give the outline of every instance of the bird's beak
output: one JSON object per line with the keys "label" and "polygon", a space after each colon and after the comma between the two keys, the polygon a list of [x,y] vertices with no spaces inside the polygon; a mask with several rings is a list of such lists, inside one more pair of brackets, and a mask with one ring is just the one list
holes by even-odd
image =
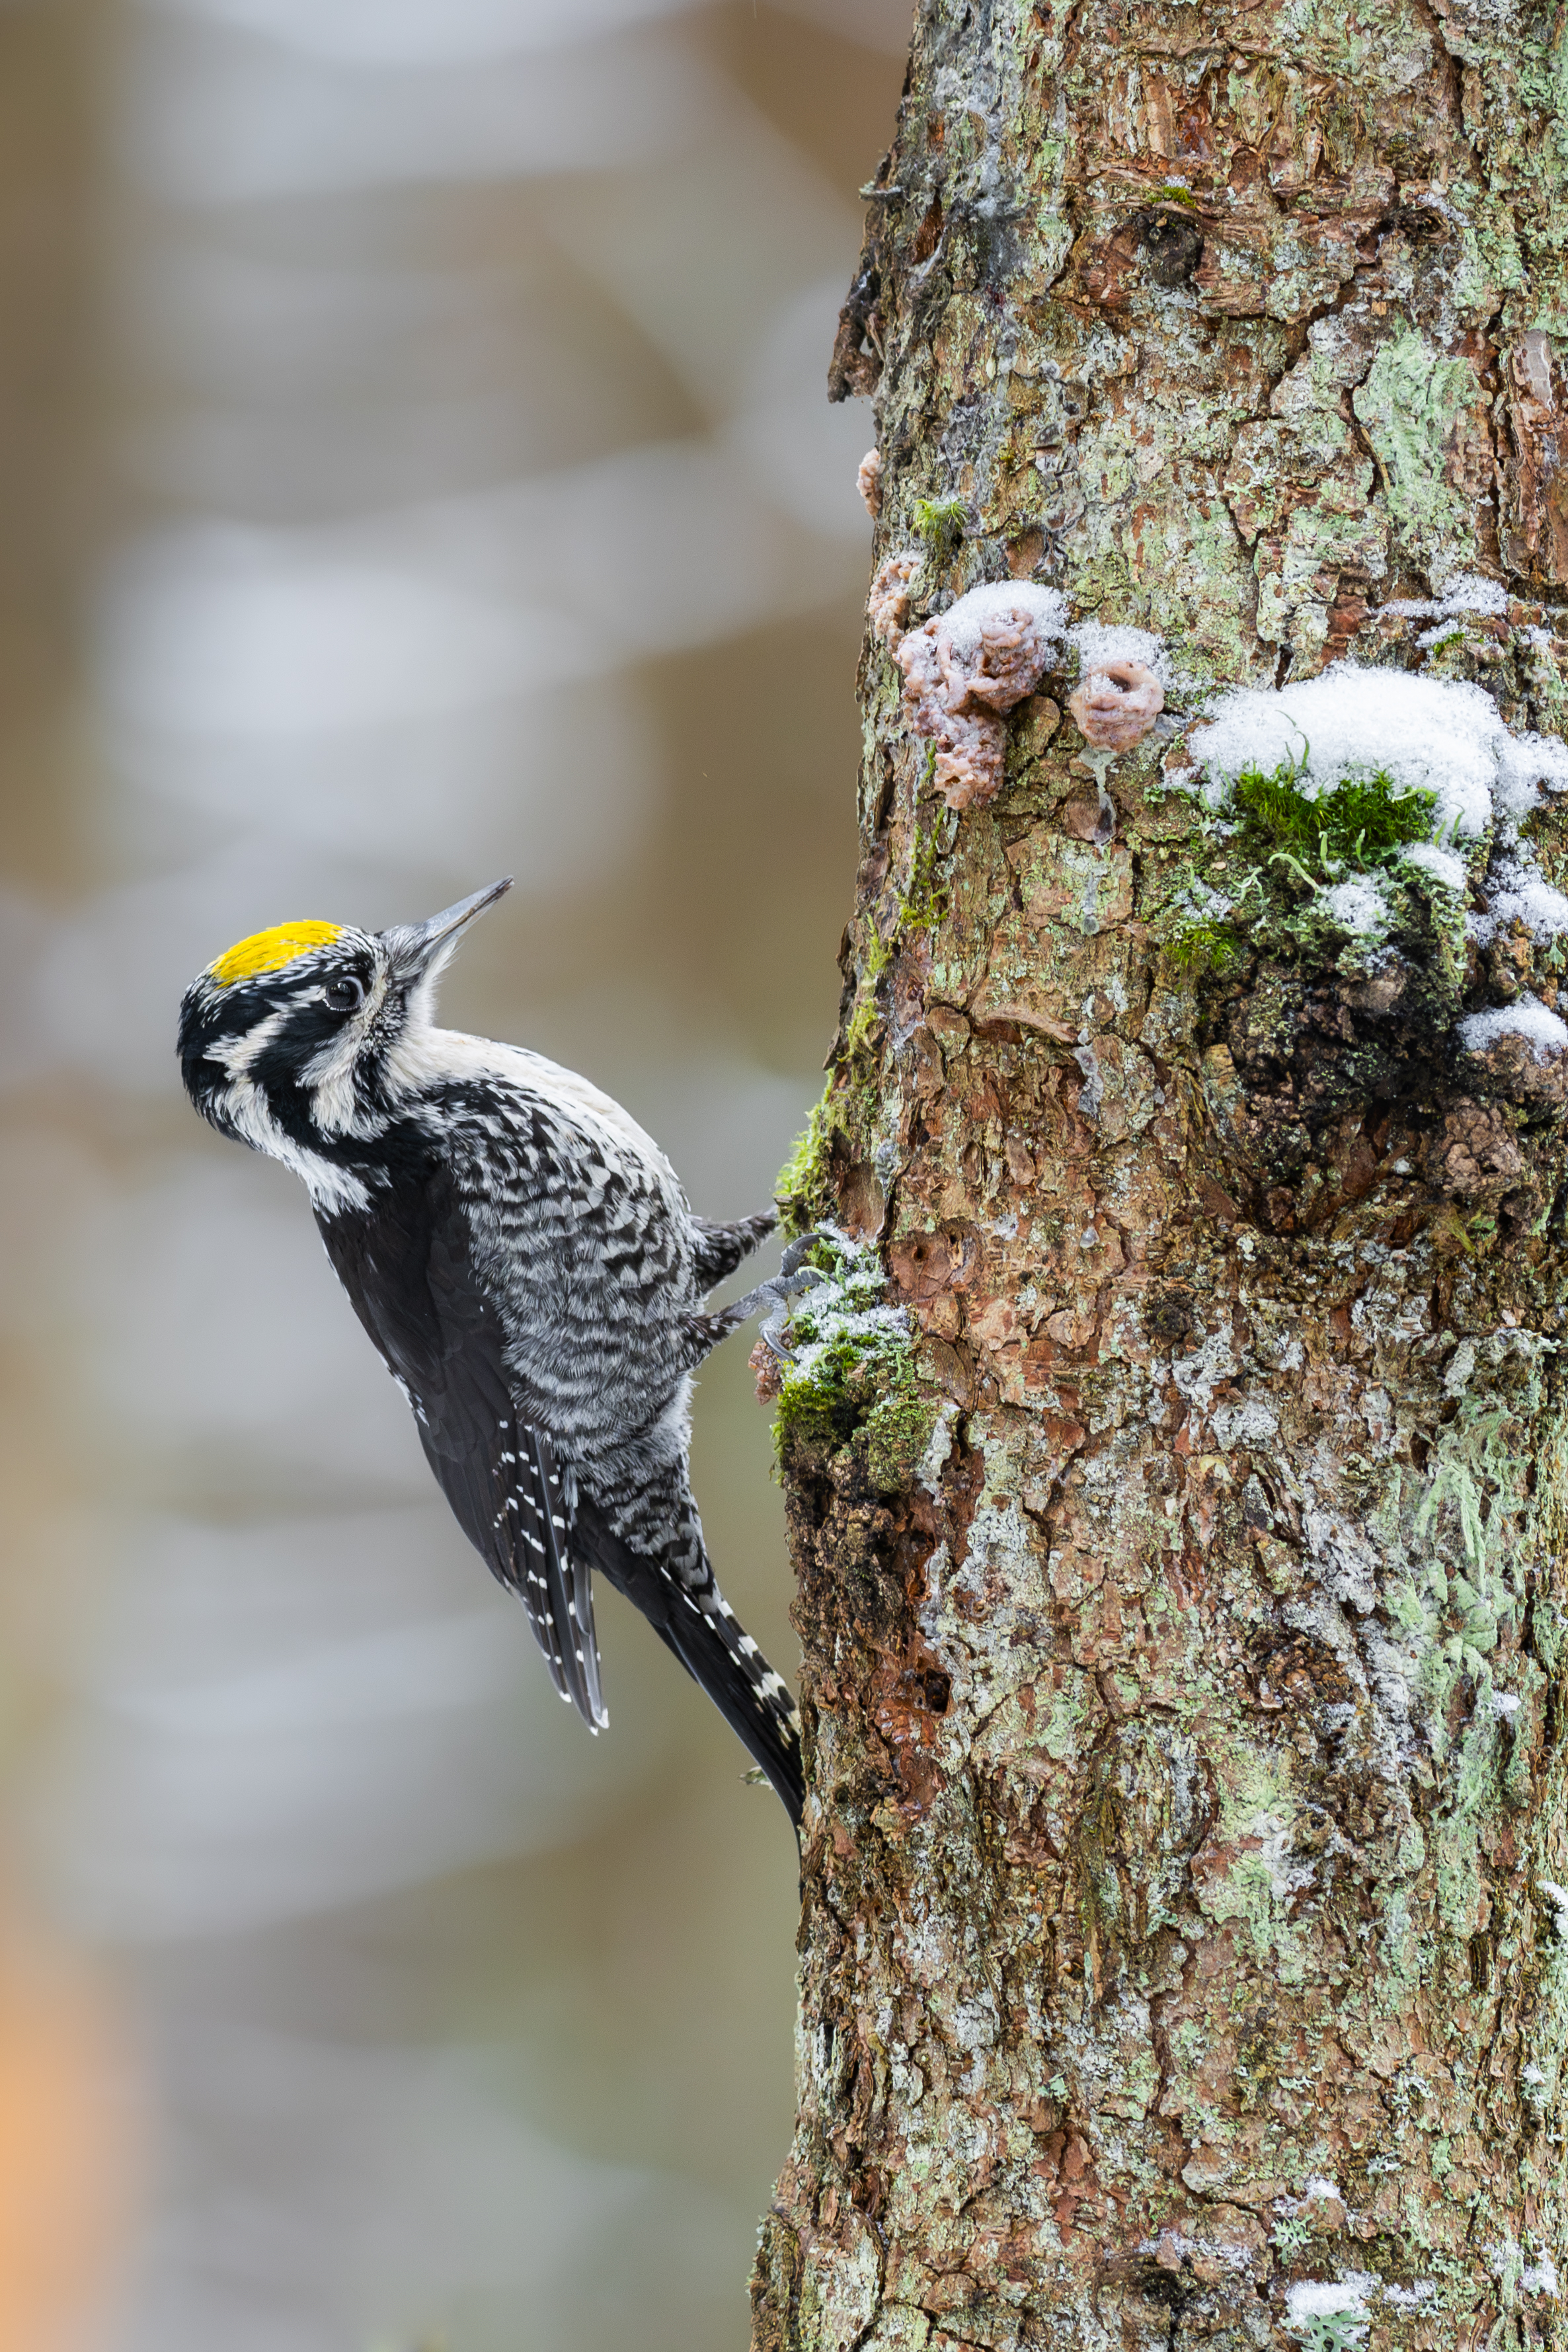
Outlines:
{"label": "bird's beak", "polygon": [[388,949],[395,971],[401,978],[434,977],[448,960],[466,927],[511,888],[512,877],[502,878],[420,924],[392,927],[381,935]]}

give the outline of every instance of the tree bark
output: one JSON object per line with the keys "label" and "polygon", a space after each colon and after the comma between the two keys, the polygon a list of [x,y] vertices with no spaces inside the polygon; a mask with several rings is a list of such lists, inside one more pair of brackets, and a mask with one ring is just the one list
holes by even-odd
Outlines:
{"label": "tree bark", "polygon": [[[752,2281],[756,2352],[990,2347],[1515,2346],[1560,2342],[1568,1854],[1563,1821],[1564,1140],[1562,1062],[1462,1049],[1463,1013],[1555,995],[1561,948],[1518,921],[1443,960],[1437,926],[1379,963],[1311,936],[1278,862],[1205,968],[1192,889],[1233,854],[1189,779],[1193,726],[1217,689],[1311,678],[1336,659],[1484,685],[1510,728],[1563,731],[1568,520],[1557,457],[1568,392],[1568,37],[1554,8],[1496,0],[1125,6],[1105,0],[921,0],[905,97],[834,356],[833,391],[876,392],[879,587],[863,658],[862,856],[829,1085],[786,1183],[798,1223],[826,1216],[877,1251],[910,1338],[846,1345],[780,1418],[812,1785],[804,1846],[798,2123]],[[980,582],[1054,583],[1074,616],[1155,632],[1173,665],[1163,719],[1112,765],[1066,715],[1068,664],[1006,717],[1001,790],[969,792],[923,727],[903,638]],[[1429,600],[1465,573],[1508,592],[1435,621]],[[1526,826],[1544,873],[1560,873],[1565,825],[1550,804]]]}

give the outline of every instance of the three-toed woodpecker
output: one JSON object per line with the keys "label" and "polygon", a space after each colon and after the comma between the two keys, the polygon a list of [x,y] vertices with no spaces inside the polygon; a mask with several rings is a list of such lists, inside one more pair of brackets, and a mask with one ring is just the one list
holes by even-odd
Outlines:
{"label": "three-toed woodpecker", "polygon": [[461,1527],[499,1579],[520,1594],[557,1689],[595,1729],[605,1723],[590,1580],[595,1567],[637,1605],[733,1727],[799,1825],[803,1801],[798,1722],[788,1691],[734,1618],[715,1584],[689,1480],[690,1374],[721,1339],[795,1286],[789,1275],[711,1314],[703,1300],[773,1228],[771,1213],[720,1225],[693,1215],[667,1159],[624,1109],[582,1077],[530,1051],[442,1029],[433,1021],[436,982],[467,924],[510,887],[503,880],[424,923],[372,933],[322,921],[293,921],[239,942],[199,974],[183,999],[178,1043],[185,1089],[217,1130],[275,1157],[304,1179],[329,1256],[365,1328],[412,1405],[426,1454]]}

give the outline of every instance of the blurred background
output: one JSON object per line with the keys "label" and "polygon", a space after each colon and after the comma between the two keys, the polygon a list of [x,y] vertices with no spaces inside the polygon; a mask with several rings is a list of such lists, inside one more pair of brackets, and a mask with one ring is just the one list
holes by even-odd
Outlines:
{"label": "blurred background", "polygon": [[[445,990],[451,1022],[531,1044],[590,1074],[662,1139],[704,1213],[757,1208],[820,1083],[853,870],[854,669],[870,534],[853,486],[870,416],[823,398],[835,316],[857,260],[862,183],[890,137],[909,27],[903,0],[7,0],[0,8],[0,1021],[4,1029],[5,1552],[0,1572],[0,2352],[739,2352],[755,2225],[790,2136],[795,1856],[784,1817],[715,1715],[613,1594],[602,1606],[611,1734],[593,1743],[552,1696],[518,1609],[492,1586],[435,1495],[405,1408],[338,1294],[292,1180],[201,1129],[177,1092],[172,1027],[184,983],[233,939],[288,917],[417,919],[507,870],[519,887],[472,938]],[[794,1671],[782,1515],[741,1338],[712,1360],[697,1402],[696,1481],[721,1581],[776,1664]]]}

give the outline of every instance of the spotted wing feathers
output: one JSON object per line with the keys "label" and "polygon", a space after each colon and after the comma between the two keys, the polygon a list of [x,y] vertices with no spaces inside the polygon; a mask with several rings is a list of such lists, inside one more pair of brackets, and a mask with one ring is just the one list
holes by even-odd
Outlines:
{"label": "spotted wing feathers", "polygon": [[435,1183],[384,1200],[374,1213],[320,1220],[326,1248],[363,1324],[413,1405],[424,1450],[458,1521],[497,1579],[520,1594],[556,1687],[595,1730],[605,1725],[588,1563],[574,1541],[572,1485],[506,1365],[500,1318],[473,1263],[466,1218],[444,1187]]}
{"label": "spotted wing feathers", "polygon": [[557,1463],[547,1434],[534,1426],[502,1420],[499,1506],[492,1522],[495,1552],[508,1563],[500,1572],[519,1592],[558,1693],[571,1701],[593,1729],[604,1728],[608,1720],[602,1698],[589,1567],[574,1545],[572,1483]]}

